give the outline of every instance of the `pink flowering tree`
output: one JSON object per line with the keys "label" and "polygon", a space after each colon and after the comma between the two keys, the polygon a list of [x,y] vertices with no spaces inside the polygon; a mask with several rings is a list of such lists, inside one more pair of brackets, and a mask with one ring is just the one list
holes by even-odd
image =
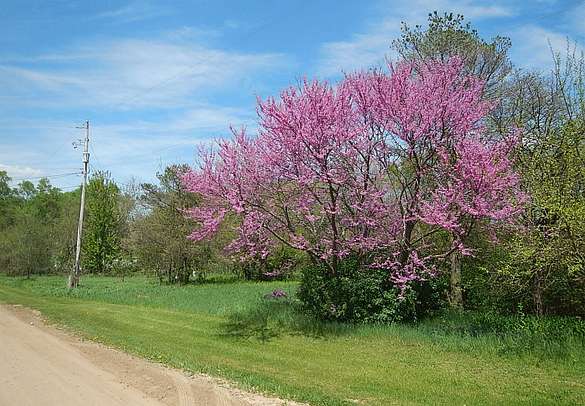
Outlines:
{"label": "pink flowering tree", "polygon": [[[189,237],[196,241],[212,237],[228,215],[238,217],[237,236],[227,248],[242,259],[267,257],[275,245],[284,244],[305,252],[332,276],[336,275],[344,258],[352,256],[365,268],[386,269],[394,285],[404,290],[410,282],[433,275],[437,262],[457,252],[467,256],[472,252],[465,244],[465,237],[478,219],[488,219],[490,224],[506,221],[520,210],[524,198],[519,192],[519,180],[507,158],[514,143],[514,137],[496,142],[489,142],[482,120],[492,106],[482,98],[483,82],[464,74],[461,60],[451,59],[448,63],[428,62],[415,66],[411,63],[390,67],[388,72],[375,71],[352,74],[336,85],[315,81],[305,81],[300,87],[286,89],[278,98],[258,102],[259,133],[252,138],[243,131],[233,131],[233,139],[219,142],[216,148],[201,152],[201,166],[184,174],[183,183],[186,189],[201,196],[202,205],[186,213],[201,225]],[[450,247],[437,247],[431,244],[433,233],[448,232],[453,238]]]}

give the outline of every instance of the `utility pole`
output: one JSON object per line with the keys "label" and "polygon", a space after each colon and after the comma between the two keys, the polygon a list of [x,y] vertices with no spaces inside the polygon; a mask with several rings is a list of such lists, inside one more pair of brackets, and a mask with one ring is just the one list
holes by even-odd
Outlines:
{"label": "utility pole", "polygon": [[75,288],[78,286],[81,271],[80,268],[80,263],[81,245],[83,225],[84,215],[84,210],[86,187],[90,154],[89,153],[89,121],[86,121],[84,127],[77,127],[85,129],[85,135],[82,159],[83,165],[83,170],[82,174],[83,176],[79,217],[77,235],[76,247],[75,264],[69,277],[68,284],[68,289]]}

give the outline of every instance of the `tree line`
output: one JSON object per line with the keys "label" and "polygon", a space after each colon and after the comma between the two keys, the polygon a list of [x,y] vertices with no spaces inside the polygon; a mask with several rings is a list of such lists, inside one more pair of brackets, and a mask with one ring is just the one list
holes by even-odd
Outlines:
{"label": "tree line", "polygon": [[[95,171],[90,177],[87,188],[86,212],[82,245],[82,269],[85,274],[124,276],[139,271],[154,275],[162,281],[170,283],[186,283],[194,276],[199,279],[207,272],[205,268],[213,251],[213,244],[195,245],[185,238],[194,225],[185,219],[182,210],[198,202],[196,198],[180,189],[179,176],[186,166],[174,165],[166,168],[157,177],[158,183],[131,184],[120,188],[107,172]],[[58,274],[69,272],[73,266],[80,194],[80,189],[69,192],[63,192],[50,184],[47,178],[40,179],[36,185],[29,181],[22,182],[16,187],[11,187],[11,180],[5,171],[0,171],[0,265],[2,272],[9,275]],[[223,266],[222,260],[218,260],[217,266]]]}

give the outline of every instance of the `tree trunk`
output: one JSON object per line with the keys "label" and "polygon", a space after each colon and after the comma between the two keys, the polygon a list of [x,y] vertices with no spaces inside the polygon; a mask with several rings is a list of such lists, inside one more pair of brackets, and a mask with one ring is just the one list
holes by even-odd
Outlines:
{"label": "tree trunk", "polygon": [[404,247],[401,252],[399,257],[401,265],[404,266],[406,265],[410,257],[411,251],[411,245],[410,247],[411,242],[412,234],[414,230],[415,222],[413,221],[407,221],[405,225],[403,239],[404,237]]}
{"label": "tree trunk", "polygon": [[183,256],[183,267],[182,284],[188,284],[189,280],[189,277],[187,260],[186,256]]}
{"label": "tree trunk", "polygon": [[542,316],[544,312],[543,307],[543,299],[542,276],[542,269],[537,269],[534,275],[533,280],[533,302],[535,310],[536,315]]}
{"label": "tree trunk", "polygon": [[75,274],[70,274],[68,280],[68,287],[69,289],[76,288],[78,287],[79,279]]}
{"label": "tree trunk", "polygon": [[461,281],[462,277],[461,272],[461,254],[457,251],[453,251],[450,256],[451,260],[450,269],[450,304],[452,308],[460,310],[463,308],[463,299]]}

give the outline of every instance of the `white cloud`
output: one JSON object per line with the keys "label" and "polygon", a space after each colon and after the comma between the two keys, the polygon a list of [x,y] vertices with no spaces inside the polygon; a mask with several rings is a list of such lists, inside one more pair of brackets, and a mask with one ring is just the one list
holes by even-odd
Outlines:
{"label": "white cloud", "polygon": [[230,125],[238,127],[243,125],[249,127],[254,125],[256,118],[253,110],[228,107],[210,106],[200,106],[189,110],[168,124],[168,128],[172,130],[187,131],[212,131],[227,132]]}
{"label": "white cloud", "polygon": [[321,52],[322,56],[318,68],[318,74],[325,76],[334,76],[342,72],[350,72],[362,67],[369,67],[379,65],[383,63],[385,58],[390,52],[391,39],[396,38],[399,33],[400,21],[392,19],[387,19],[380,24],[366,33],[360,34],[355,34],[351,40],[346,41],[330,42],[323,45]]}
{"label": "white cloud", "polygon": [[34,178],[39,177],[43,175],[43,171],[39,169],[33,168],[29,166],[8,165],[0,163],[0,171],[3,171],[7,172],[8,176],[12,178],[16,181],[17,180],[21,180],[24,178]]}
{"label": "white cloud", "polygon": [[169,10],[158,5],[155,5],[149,2],[140,1],[136,1],[120,8],[103,12],[92,17],[95,19],[111,19],[117,22],[125,23],[143,20],[161,16],[169,13]]}
{"label": "white cloud", "polygon": [[480,5],[477,1],[463,0],[412,0],[408,2],[383,1],[378,7],[380,16],[379,21],[370,23],[362,33],[354,34],[349,40],[325,43],[322,47],[321,56],[317,69],[319,74],[325,76],[334,76],[343,71],[347,72],[360,68],[380,65],[386,57],[395,57],[391,48],[391,42],[400,36],[401,20],[411,25],[422,24],[426,21],[429,12],[435,11],[462,14],[467,18],[477,20],[488,18],[510,17],[515,13],[508,7],[497,5]]}
{"label": "white cloud", "polygon": [[130,39],[92,45],[93,53],[72,51],[63,54],[61,60],[58,53],[50,56],[52,63],[40,63],[35,67],[23,66],[17,63],[0,65],[0,84],[5,95],[24,103],[36,102],[58,104],[62,107],[79,106],[93,106],[120,109],[131,107],[170,107],[183,105],[187,99],[195,93],[236,85],[250,79],[253,75],[281,67],[289,61],[282,54],[232,52],[183,41],[161,40],[153,41]]}
{"label": "white cloud", "polygon": [[255,116],[245,109],[207,105],[203,105],[179,114],[163,122],[157,121],[130,121],[123,124],[102,124],[98,123],[93,126],[93,146],[104,162],[113,163],[123,161],[132,166],[132,156],[145,155],[151,158],[158,157],[169,148],[186,148],[194,150],[195,145],[199,142],[207,142],[211,140],[229,135],[229,126],[232,125],[236,127],[245,126],[253,128],[255,124]]}
{"label": "white cloud", "polygon": [[[155,41],[129,39],[96,44],[91,53],[76,49],[58,50],[47,58],[43,55],[24,61],[15,60],[0,66],[0,108],[4,108],[4,118],[0,123],[0,162],[21,176],[43,175],[65,172],[61,169],[80,166],[80,151],[72,149],[71,142],[82,135],[74,127],[74,116],[69,123],[10,116],[10,111],[44,111],[49,118],[53,108],[59,113],[71,109],[75,115],[84,110],[92,118],[91,162],[92,168],[110,170],[116,179],[124,180],[134,175],[144,180],[151,180],[157,170],[171,162],[194,162],[197,143],[229,135],[229,125],[255,127],[255,115],[252,105],[237,106],[243,98],[218,105],[205,100],[236,87],[242,93],[252,95],[262,73],[268,73],[290,62],[284,55],[235,52],[200,45],[189,32],[184,36],[165,36]],[[78,178],[57,178],[53,183],[61,187],[70,187],[78,183]],[[119,114],[131,109],[139,111],[141,119],[133,114],[119,122]],[[152,116],[142,113],[141,108],[148,109]],[[31,162],[39,163],[34,169],[29,166]]]}

